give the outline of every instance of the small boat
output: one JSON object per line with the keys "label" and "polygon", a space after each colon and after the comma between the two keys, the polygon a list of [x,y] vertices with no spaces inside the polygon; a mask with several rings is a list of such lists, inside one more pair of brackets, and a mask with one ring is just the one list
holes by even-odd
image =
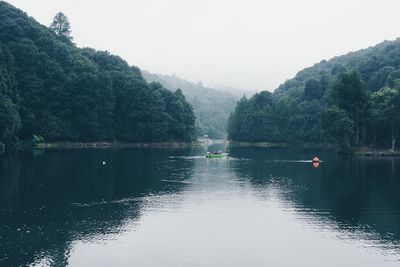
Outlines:
{"label": "small boat", "polygon": [[213,151],[209,152],[207,152],[206,158],[211,159],[221,159],[226,158],[228,157],[228,153],[224,153],[220,151],[215,152]]}

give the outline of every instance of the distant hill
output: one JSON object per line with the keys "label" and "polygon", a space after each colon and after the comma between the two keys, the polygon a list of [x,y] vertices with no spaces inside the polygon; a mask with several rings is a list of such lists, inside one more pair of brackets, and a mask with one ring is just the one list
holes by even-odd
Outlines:
{"label": "distant hill", "polygon": [[348,71],[355,70],[360,74],[361,78],[369,91],[376,91],[385,86],[393,86],[395,80],[400,78],[400,38],[393,41],[385,41],[375,46],[332,58],[331,60],[323,60],[311,67],[306,68],[298,72],[294,78],[286,81],[273,92],[278,95],[301,93],[304,90],[305,84],[309,79],[320,81],[322,90],[326,90],[330,81],[336,78],[342,73]]}
{"label": "distant hill", "polygon": [[165,87],[173,91],[177,89],[181,89],[187,100],[193,107],[196,116],[198,129],[200,135],[207,135],[211,138],[226,138],[226,129],[229,115],[234,109],[236,102],[239,98],[239,96],[232,93],[205,87],[202,83],[193,83],[173,75],[152,74],[146,71],[142,71],[143,77],[149,82],[157,82],[161,84]]}
{"label": "distant hill", "polygon": [[[46,140],[57,141],[112,141],[117,140],[129,142],[190,141],[195,138],[195,119],[192,108],[186,101],[181,91],[172,92],[157,84],[150,84],[143,78],[139,68],[132,66],[118,56],[88,48],[82,49],[76,47],[71,41],[68,27],[61,33],[40,24],[22,11],[3,1],[0,1],[0,143],[16,144],[20,139],[41,141],[43,136]],[[64,22],[63,27],[69,26],[63,14],[59,13]]]}
{"label": "distant hill", "polygon": [[333,58],[327,61],[323,60],[313,66],[300,71],[295,77],[286,81],[272,93],[266,92],[260,92],[249,99],[243,98],[239,101],[229,122],[228,133],[230,139],[246,141],[272,141],[301,143],[308,142],[327,142],[335,144],[340,150],[347,150],[353,146],[371,145],[390,146],[394,149],[396,142],[400,136],[400,84],[400,38],[393,41],[385,41],[375,46]]}

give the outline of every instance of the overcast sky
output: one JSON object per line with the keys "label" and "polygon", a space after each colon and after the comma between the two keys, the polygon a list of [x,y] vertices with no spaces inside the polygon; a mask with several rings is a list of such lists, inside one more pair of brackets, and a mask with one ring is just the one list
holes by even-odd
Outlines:
{"label": "overcast sky", "polygon": [[75,43],[81,47],[91,47],[101,50],[107,50],[124,58],[131,64],[154,73],[173,74],[194,82],[201,81],[210,86],[222,85],[253,90],[272,90],[287,79],[291,78],[300,70],[322,60],[370,46],[386,40],[392,40],[400,36],[400,0],[275,0],[120,0],[105,1],[99,0],[8,0],[6,1],[25,11],[45,26],[50,24],[55,13],[62,10],[69,18]]}

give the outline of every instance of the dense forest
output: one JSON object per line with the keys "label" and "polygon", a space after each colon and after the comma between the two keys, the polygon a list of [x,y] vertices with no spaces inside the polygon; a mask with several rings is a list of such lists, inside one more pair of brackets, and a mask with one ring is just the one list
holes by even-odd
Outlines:
{"label": "dense forest", "polygon": [[317,143],[326,142],[334,145],[338,150],[347,151],[352,147],[370,146],[395,148],[400,131],[400,39],[393,41],[386,41],[373,47],[334,58],[328,61],[324,60],[312,67],[302,70],[292,79],[285,82],[272,93],[266,91],[258,93],[249,99],[244,97],[238,103],[229,120],[228,135],[231,140],[306,143],[312,142]]}
{"label": "dense forest", "polygon": [[200,82],[196,84],[185,80],[173,75],[152,74],[143,70],[143,77],[150,82],[158,82],[168,89],[172,90],[181,89],[187,100],[193,107],[196,118],[198,133],[201,135],[207,135],[211,138],[226,138],[226,128],[229,116],[229,115],[234,109],[236,102],[239,98],[239,97],[229,92],[206,87]]}
{"label": "dense forest", "polygon": [[82,49],[76,47],[72,40],[68,19],[64,14],[58,13],[50,27],[43,26],[20,10],[1,0],[0,5],[0,143],[17,144],[19,140],[39,140],[60,141],[106,141],[145,142],[174,141],[191,141],[196,137],[195,126],[195,118],[192,107],[186,100],[181,90],[171,92],[158,83],[149,83],[143,78],[140,70],[136,67],[130,66],[118,56],[88,48]]}

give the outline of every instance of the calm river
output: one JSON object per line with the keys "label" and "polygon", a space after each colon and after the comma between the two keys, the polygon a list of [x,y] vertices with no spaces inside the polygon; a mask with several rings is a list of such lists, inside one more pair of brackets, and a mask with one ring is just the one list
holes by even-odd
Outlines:
{"label": "calm river", "polygon": [[[204,158],[206,148],[175,149],[63,150],[26,152],[0,156],[0,266],[230,266],[400,266],[400,159],[384,158],[364,158],[340,156],[330,151],[248,148],[230,148],[230,159],[208,160]],[[317,169],[312,163],[303,161],[318,155],[324,161]]]}

